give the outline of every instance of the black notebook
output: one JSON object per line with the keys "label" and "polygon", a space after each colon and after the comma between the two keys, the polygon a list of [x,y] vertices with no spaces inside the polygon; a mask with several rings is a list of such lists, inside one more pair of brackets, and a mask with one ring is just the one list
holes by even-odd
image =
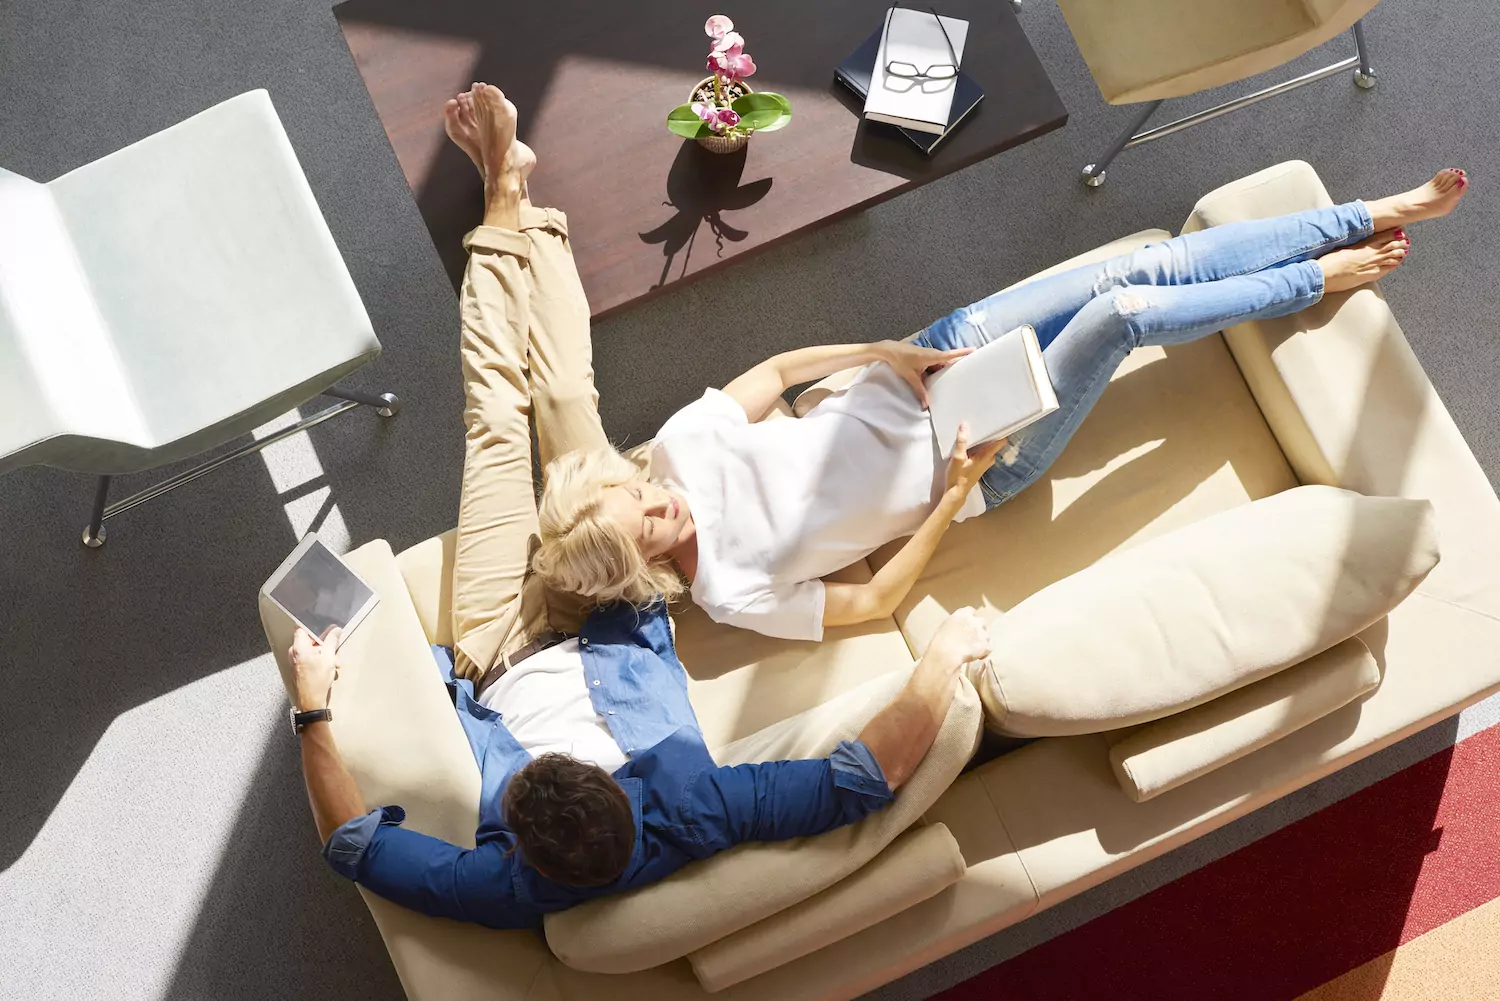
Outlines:
{"label": "black notebook", "polygon": [[[935,149],[983,99],[985,93],[972,78],[960,71],[946,129],[939,135],[892,126],[925,153],[931,154]],[[863,100],[867,95],[883,32],[883,27],[877,30],[836,68],[835,79]]]}

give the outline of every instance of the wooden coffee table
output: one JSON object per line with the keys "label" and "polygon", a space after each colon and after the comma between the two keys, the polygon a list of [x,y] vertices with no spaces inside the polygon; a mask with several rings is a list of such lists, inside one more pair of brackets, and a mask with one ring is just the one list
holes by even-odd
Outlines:
{"label": "wooden coffee table", "polygon": [[[881,23],[886,4],[848,0],[758,0],[709,6],[684,0],[609,2],[598,0],[349,0],[336,8],[337,18],[443,261],[456,283],[464,262],[461,236],[479,220],[481,184],[476,170],[442,132],[442,103],[475,79],[497,84],[521,110],[520,135],[540,157],[529,187],[535,203],[558,206],[568,214],[574,255],[596,318],[799,233],[962,168],[1064,125],[1068,115],[1008,3],[997,0],[941,0],[938,10],[972,22],[962,67],[986,90],[986,99],[930,158],[888,126],[860,121],[860,104],[832,79],[835,66]],[[733,19],[759,69],[749,83],[790,97],[795,117],[786,129],[754,138],[740,154],[715,155],[666,131],[665,116],[703,76],[709,42],[702,29],[706,14],[721,10]]]}

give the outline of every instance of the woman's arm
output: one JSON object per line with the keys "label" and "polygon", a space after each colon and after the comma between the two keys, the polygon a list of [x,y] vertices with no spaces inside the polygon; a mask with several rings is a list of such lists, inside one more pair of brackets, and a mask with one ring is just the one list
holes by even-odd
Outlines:
{"label": "woman's arm", "polygon": [[725,386],[723,391],[741,405],[751,422],[762,420],[789,387],[820,379],[844,369],[881,361],[891,364],[913,389],[925,408],[926,398],[922,377],[930,370],[945,365],[970,352],[968,348],[944,351],[896,341],[883,341],[867,344],[850,344],[807,347],[776,355],[760,363]]}
{"label": "woman's arm", "polygon": [[980,477],[991,467],[1004,439],[986,444],[970,452],[967,447],[968,426],[960,425],[947,473],[947,487],[938,504],[898,553],[865,584],[825,583],[824,627],[850,625],[891,616],[917,579]]}

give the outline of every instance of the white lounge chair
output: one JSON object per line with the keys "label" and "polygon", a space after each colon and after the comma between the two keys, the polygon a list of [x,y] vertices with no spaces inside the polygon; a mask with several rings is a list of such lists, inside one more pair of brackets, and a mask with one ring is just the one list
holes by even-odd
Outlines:
{"label": "white lounge chair", "polygon": [[[340,390],[333,384],[380,353],[380,344],[267,93],[248,92],[44,185],[0,168],[0,474],[35,463],[99,475],[96,502],[83,542],[93,548],[104,543],[103,521],[239,457],[364,403],[388,417],[399,409],[397,397]],[[223,454],[139,493],[106,506],[111,476],[161,466],[227,443],[322,393],[342,401],[275,433]]]}

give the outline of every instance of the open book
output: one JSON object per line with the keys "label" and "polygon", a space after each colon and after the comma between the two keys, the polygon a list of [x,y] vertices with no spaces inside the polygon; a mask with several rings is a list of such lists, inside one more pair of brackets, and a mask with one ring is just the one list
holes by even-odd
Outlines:
{"label": "open book", "polygon": [[950,459],[959,424],[968,422],[971,446],[1004,438],[1058,409],[1058,404],[1035,331],[1029,324],[1008,332],[929,377],[926,382],[929,399],[929,415],[943,460]]}

